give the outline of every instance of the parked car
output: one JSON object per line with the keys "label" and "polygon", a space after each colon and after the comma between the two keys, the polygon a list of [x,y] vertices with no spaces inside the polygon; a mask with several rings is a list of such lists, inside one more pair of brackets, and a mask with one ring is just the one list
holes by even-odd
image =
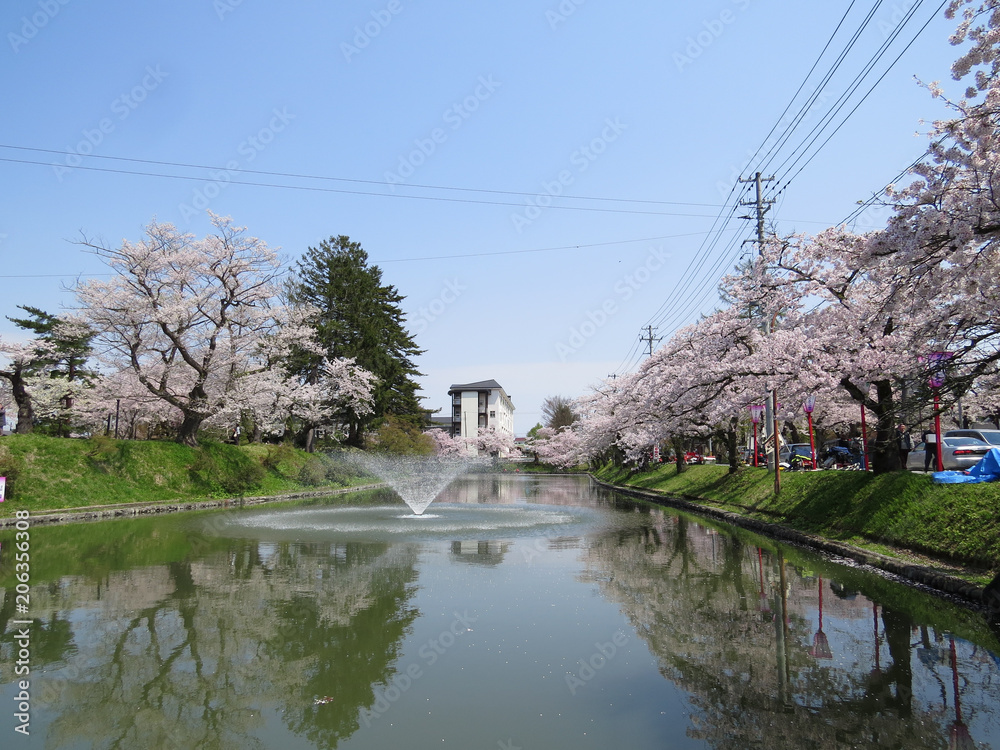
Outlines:
{"label": "parked car", "polygon": [[788,462],[791,455],[797,455],[811,459],[811,445],[808,443],[794,443],[783,446],[779,452],[779,458],[781,462]]}
{"label": "parked car", "polygon": [[1000,447],[1000,430],[984,429],[957,429],[955,430],[950,430],[944,433],[944,437],[968,437],[977,439],[987,443],[994,447]]}
{"label": "parked car", "polygon": [[783,446],[779,452],[779,462],[790,469],[810,469],[814,468],[812,458],[812,446],[808,443],[796,443]]}
{"label": "parked car", "polygon": [[[943,470],[965,470],[973,466],[980,461],[993,446],[982,440],[970,437],[946,435],[942,437],[942,449]],[[925,460],[925,443],[921,442],[916,444],[907,459],[907,470],[923,471]]]}

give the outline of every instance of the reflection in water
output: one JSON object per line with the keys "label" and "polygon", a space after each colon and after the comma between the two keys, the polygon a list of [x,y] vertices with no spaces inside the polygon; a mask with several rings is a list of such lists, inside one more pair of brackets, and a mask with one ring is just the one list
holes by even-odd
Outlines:
{"label": "reflection in water", "polygon": [[[697,711],[688,734],[718,748],[818,748],[873,747],[940,748],[948,737],[952,747],[962,747],[969,728],[961,721],[958,661],[954,661],[955,721],[945,727],[942,705],[931,699],[931,686],[940,680],[940,662],[919,677],[914,675],[911,636],[920,630],[909,612],[887,605],[882,607],[880,636],[877,604],[831,583],[834,599],[824,601],[824,578],[787,564],[780,551],[767,562],[763,549],[747,547],[739,537],[723,537],[690,520],[653,509],[648,524],[636,528],[629,539],[620,534],[606,535],[586,553],[589,575],[601,583],[602,593],[620,604],[659,661],[664,676],[684,687]],[[860,647],[865,611],[875,612],[874,663],[866,668]],[[965,666],[991,686],[997,679],[996,656]],[[974,691],[978,711],[996,728],[996,710],[986,693]],[[828,618],[835,618],[838,659],[824,629],[824,603]],[[889,665],[883,669],[880,657],[880,639],[889,647]],[[966,644],[973,654],[982,653],[978,647]],[[751,596],[759,603],[751,610]]]}
{"label": "reflection in water", "polygon": [[[374,702],[372,685],[391,678],[400,640],[417,613],[406,606],[414,576],[415,548],[404,545],[264,545],[242,540],[206,557],[116,573],[95,582],[70,577],[38,594],[40,611],[69,629],[83,658],[59,669],[72,655],[69,649],[57,656],[53,675],[40,699],[46,709],[57,713],[49,728],[46,747],[231,748],[265,747],[255,735],[264,723],[262,712],[269,705],[279,706],[284,724],[325,748],[357,731],[359,711]],[[329,705],[314,705],[320,696],[333,698]],[[348,664],[352,679],[343,679]]]}
{"label": "reflection in water", "polygon": [[[890,581],[758,537],[615,497],[576,478],[472,475],[452,483],[431,517],[395,530],[397,512],[376,495],[373,505],[348,511],[336,503],[33,529],[33,734],[51,748],[251,748],[602,747],[821,748],[1000,748],[998,642],[978,615]],[[0,665],[11,664],[15,615],[8,535],[0,534]],[[13,695],[9,672],[0,674],[0,699]],[[458,636],[450,625],[460,616],[476,623]],[[0,716],[0,733],[12,732],[9,712]]]}

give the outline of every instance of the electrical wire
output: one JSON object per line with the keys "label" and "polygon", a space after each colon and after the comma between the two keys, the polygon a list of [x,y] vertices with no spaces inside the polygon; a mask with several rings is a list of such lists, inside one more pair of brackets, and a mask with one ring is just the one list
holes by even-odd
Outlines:
{"label": "electrical wire", "polygon": [[[947,2],[941,4],[868,90],[815,149],[809,152],[902,32],[923,2],[918,0],[897,24],[893,32],[866,63],[846,91],[838,99],[832,112],[826,115],[785,158],[778,168],[785,170],[779,178],[778,189],[768,193],[772,201],[784,195],[789,183],[796,178],[852,116],[912,45]],[[730,243],[717,258],[700,284],[695,281],[717,244],[717,239],[702,244],[696,258],[687,268],[671,294],[648,321],[647,326],[655,322],[658,326],[678,325],[703,306],[711,291],[710,284],[717,284],[718,277],[707,279],[732,258],[734,245]],[[769,148],[753,172],[765,172],[801,124],[823,89],[841,67],[850,51],[854,49],[863,32],[871,23],[883,0],[878,0],[871,7],[811,94],[778,138]],[[754,162],[812,76],[840,30],[854,5],[853,0],[778,119],[751,158],[750,163]],[[807,159],[792,176],[787,176],[803,159]],[[850,216],[861,215],[859,211]],[[718,222],[713,223],[713,231]]]}
{"label": "electrical wire", "polygon": [[[311,180],[329,181],[395,187],[391,184],[383,181],[295,173],[278,172],[237,168],[232,169],[216,166],[91,154],[87,159],[101,159],[122,162],[205,170],[220,172]],[[577,200],[658,205],[687,206],[717,208],[719,204],[615,198],[564,194],[558,198]],[[539,193],[421,184],[405,184],[404,188],[492,194],[535,198]],[[4,144],[0,144],[0,148],[66,156],[76,156],[71,152]],[[50,163],[25,160],[21,163],[36,164],[70,169],[83,168],[78,165],[54,165]],[[191,179],[212,181],[210,177],[190,177]],[[382,193],[372,193],[362,192],[361,195],[386,195]],[[126,171],[126,174],[147,174],[148,173]],[[149,176],[168,176],[149,172]],[[5,161],[16,161],[16,160],[0,158]],[[271,187],[282,187],[274,185],[265,185]],[[255,183],[236,183],[240,184],[257,184]]]}
{"label": "electrical wire", "polygon": [[[944,0],[910,40],[863,96],[855,104],[843,119],[801,166],[796,173],[784,181],[785,188],[795,179],[837,133],[884,79],[900,59],[910,48],[939,12],[950,0]],[[802,150],[801,154],[797,157],[779,179],[783,179],[805,155],[807,151],[822,133],[822,128]],[[839,106],[833,112],[827,121],[827,125],[847,102],[847,97],[854,93],[862,81],[856,78],[857,85],[853,86]],[[912,17],[912,13],[906,16],[890,39],[895,40],[908,19]],[[888,49],[887,45],[877,59]],[[919,2],[910,10],[914,10],[919,6]],[[788,160],[779,167],[779,171]]]}

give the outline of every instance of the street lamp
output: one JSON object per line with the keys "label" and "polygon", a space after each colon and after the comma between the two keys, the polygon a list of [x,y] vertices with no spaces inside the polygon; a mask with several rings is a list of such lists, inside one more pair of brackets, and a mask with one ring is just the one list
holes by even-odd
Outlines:
{"label": "street lamp", "polygon": [[812,463],[813,469],[817,469],[816,454],[814,440],[812,420],[812,414],[814,410],[816,398],[815,395],[808,395],[802,405],[803,410],[807,414],[810,442]]}
{"label": "street lamp", "polygon": [[861,429],[863,461],[862,462],[862,467],[864,471],[869,471],[868,454],[867,432],[866,419],[866,412],[864,403],[861,404]]}
{"label": "street lamp", "polygon": [[815,658],[824,659],[831,659],[833,655],[828,638],[823,630],[823,578],[819,577],[819,604],[818,615],[819,619],[818,630],[814,636],[812,648],[809,649],[809,654]]}
{"label": "street lamp", "polygon": [[927,382],[933,393],[936,443],[936,462],[938,471],[943,471],[943,458],[940,416],[940,390],[945,381],[944,364],[953,356],[953,352],[939,351],[930,353],[925,359],[929,364],[930,372]]}
{"label": "street lamp", "polygon": [[757,427],[765,410],[764,405],[750,405],[748,408],[750,412],[753,425],[753,446],[754,458],[753,463],[754,467],[758,467],[758,452]]}

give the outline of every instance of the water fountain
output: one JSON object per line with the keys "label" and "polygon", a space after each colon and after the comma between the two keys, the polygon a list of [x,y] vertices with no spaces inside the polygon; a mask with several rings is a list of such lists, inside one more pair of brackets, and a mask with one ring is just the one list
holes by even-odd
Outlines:
{"label": "water fountain", "polygon": [[353,456],[350,460],[388,484],[404,501],[416,516],[421,516],[437,496],[458,476],[471,468],[472,463],[469,459],[435,456],[404,456],[366,453]]}

